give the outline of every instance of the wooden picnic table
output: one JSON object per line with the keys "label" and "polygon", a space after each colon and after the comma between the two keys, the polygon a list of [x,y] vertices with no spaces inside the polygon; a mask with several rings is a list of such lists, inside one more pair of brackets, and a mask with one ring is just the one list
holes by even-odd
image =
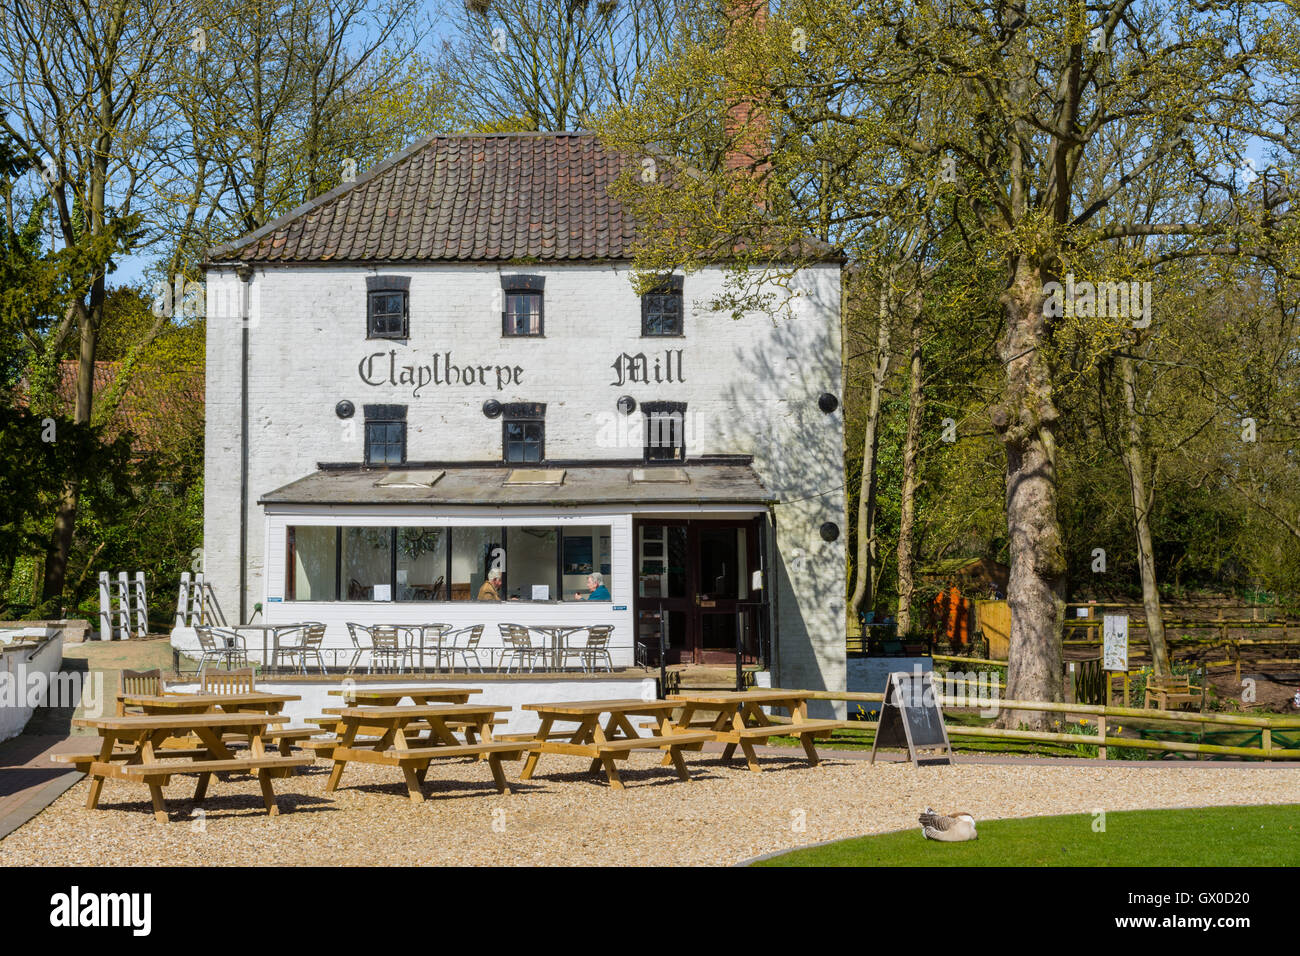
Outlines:
{"label": "wooden picnic table", "polygon": [[[138,707],[146,714],[244,713],[278,715],[286,703],[301,700],[301,695],[277,694],[253,691],[243,692],[195,694],[172,693],[157,695],[146,695],[123,693],[117,695],[117,716],[124,715],[126,707]],[[278,744],[280,754],[288,756],[292,743],[306,739],[321,732],[318,728],[291,728],[275,727],[263,734],[264,739]],[[179,746],[192,745],[194,737],[190,737],[164,742],[162,746],[170,749]]]}
{"label": "wooden picnic table", "polygon": [[[664,700],[618,699],[598,701],[557,702],[525,704],[523,708],[538,712],[541,723],[529,747],[530,753],[519,779],[531,779],[542,753],[561,753],[591,758],[590,773],[603,766],[611,788],[624,789],[615,760],[627,759],[632,750],[663,749],[667,751],[664,761],[675,765],[680,780],[689,780],[689,775],[680,752],[683,746],[699,745],[714,738],[712,733],[685,733],[671,723],[670,714],[680,704]],[[649,735],[641,736],[628,718],[634,716],[648,716],[656,719]],[[552,726],[558,722],[579,724],[574,731],[552,732]],[[602,728],[600,719],[602,715],[609,715]]]}
{"label": "wooden picnic table", "polygon": [[[423,802],[422,788],[431,760],[457,757],[477,757],[489,761],[495,785],[502,794],[509,794],[509,789],[500,761],[525,752],[528,745],[517,741],[493,741],[492,722],[497,713],[510,711],[512,707],[480,704],[417,704],[401,706],[364,706],[343,708],[339,715],[340,732],[333,741],[314,741],[312,747],[319,755],[333,758],[334,763],[326,785],[327,793],[335,790],[349,760],[400,767],[412,802]],[[466,738],[465,744],[456,738],[448,721],[463,728]],[[413,724],[428,728],[426,737],[423,730],[408,735],[408,727]],[[379,735],[373,740],[359,740],[358,735],[375,733]]]}
{"label": "wooden picnic table", "polygon": [[384,706],[396,706],[403,700],[409,698],[413,704],[431,704],[435,703],[458,704],[467,703],[471,695],[483,692],[481,688],[470,688],[423,686],[414,687],[374,688],[360,689],[338,688],[329,690],[328,694],[334,696],[343,696],[345,700],[361,705]]}
{"label": "wooden picnic table", "polygon": [[254,691],[250,692],[205,694],[174,693],[158,695],[144,695],[125,693],[117,693],[118,715],[122,716],[125,707],[140,707],[146,714],[169,713],[201,713],[212,711],[231,713],[250,713],[279,714],[285,703],[301,700],[301,696],[292,694],[277,694]]}
{"label": "wooden picnic table", "polygon": [[[265,740],[270,728],[288,720],[279,715],[211,712],[199,713],[168,713],[73,719],[72,725],[96,729],[102,741],[98,753],[73,753],[57,755],[51,759],[76,765],[92,778],[86,808],[95,809],[105,780],[111,778],[145,783],[150,790],[155,818],[160,822],[168,822],[162,791],[172,776],[196,774],[199,778],[193,800],[202,802],[212,773],[240,771],[256,772],[268,813],[273,816],[279,814],[271,779],[312,762],[311,758],[267,754]],[[250,740],[250,756],[235,758],[222,739],[225,733],[244,735]],[[199,746],[186,750],[164,750],[161,745],[170,738],[196,736]]]}
{"label": "wooden picnic table", "polygon": [[[669,699],[684,708],[676,723],[679,728],[708,727],[714,735],[713,739],[726,744],[722,757],[724,763],[730,760],[738,746],[743,750],[750,771],[761,771],[753,745],[753,740],[763,740],[772,736],[798,736],[811,766],[817,766],[819,759],[813,741],[816,737],[828,737],[833,730],[849,726],[849,722],[834,720],[809,720],[807,713],[808,692],[780,689],[757,689],[745,691],[711,692],[688,692],[670,695]],[[773,722],[763,711],[763,706],[787,710],[792,717],[789,723]],[[696,714],[701,711],[717,714],[716,718],[697,720]]]}

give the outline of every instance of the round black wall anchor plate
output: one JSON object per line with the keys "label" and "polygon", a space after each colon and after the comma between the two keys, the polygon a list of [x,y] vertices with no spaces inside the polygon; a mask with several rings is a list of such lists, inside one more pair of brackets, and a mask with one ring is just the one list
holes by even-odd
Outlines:
{"label": "round black wall anchor plate", "polygon": [[825,522],[820,527],[820,532],[822,539],[828,542],[833,542],[838,539],[840,532],[838,525],[833,522]]}
{"label": "round black wall anchor plate", "polygon": [[337,403],[335,408],[336,414],[340,419],[347,419],[352,417],[355,413],[355,406],[350,400],[342,400]]}
{"label": "round black wall anchor plate", "polygon": [[839,406],[839,400],[833,393],[825,392],[819,396],[818,403],[820,409],[825,413],[829,414],[835,411]]}
{"label": "round black wall anchor plate", "polygon": [[485,416],[491,419],[499,417],[502,413],[502,406],[500,402],[494,399],[489,399],[483,403],[482,410]]}

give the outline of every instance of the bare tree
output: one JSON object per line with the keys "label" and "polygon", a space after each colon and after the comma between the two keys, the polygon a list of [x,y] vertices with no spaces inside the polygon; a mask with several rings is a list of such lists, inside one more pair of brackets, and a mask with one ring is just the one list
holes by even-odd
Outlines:
{"label": "bare tree", "polygon": [[668,53],[675,38],[688,27],[683,18],[688,6],[678,0],[449,0],[443,9],[460,36],[444,53],[443,73],[456,84],[459,107],[469,128],[487,131],[536,130],[562,131],[587,128],[593,115],[611,105],[630,101],[642,92],[654,66]]}
{"label": "bare tree", "polygon": [[[25,156],[40,166],[54,213],[53,243],[89,259],[88,279],[58,325],[41,338],[42,361],[52,365],[75,340],[78,358],[74,422],[92,422],[97,334],[103,317],[106,276],[113,254],[129,249],[135,238],[138,189],[158,166],[161,158],[151,135],[160,122],[161,71],[167,43],[175,42],[174,23],[185,20],[183,5],[172,0],[9,0],[0,11],[0,95],[9,111],[0,115],[0,127],[11,135]],[[70,477],[63,488],[46,557],[43,597],[48,600],[61,596],[76,523],[80,491],[79,483]]]}

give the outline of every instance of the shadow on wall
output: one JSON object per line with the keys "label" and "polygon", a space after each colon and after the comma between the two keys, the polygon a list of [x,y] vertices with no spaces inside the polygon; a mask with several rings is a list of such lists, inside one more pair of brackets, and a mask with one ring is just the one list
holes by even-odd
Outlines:
{"label": "shadow on wall", "polygon": [[[772,333],[734,350],[733,358],[743,373],[725,393],[730,417],[718,426],[727,448],[755,453],[757,472],[778,503],[775,507],[777,552],[774,583],[777,590],[779,647],[776,654],[781,686],[811,689],[843,688],[845,676],[845,505],[842,404],[829,414],[821,410],[817,399],[827,391],[841,400],[841,365],[838,298],[831,302],[826,289],[814,285],[801,299],[811,315],[833,315],[833,323],[804,317],[774,317]],[[819,530],[828,521],[840,528],[837,540],[826,542]],[[830,713],[843,707],[825,702],[815,708]],[[767,400],[773,393],[791,397],[777,402]]]}

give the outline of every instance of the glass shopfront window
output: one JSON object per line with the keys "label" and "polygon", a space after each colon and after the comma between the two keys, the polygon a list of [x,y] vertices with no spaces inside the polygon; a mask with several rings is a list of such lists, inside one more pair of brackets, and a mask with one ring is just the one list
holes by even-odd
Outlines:
{"label": "glass shopfront window", "polygon": [[345,599],[349,601],[392,601],[392,528],[343,528],[341,574]]}
{"label": "glass shopfront window", "polygon": [[553,527],[506,527],[505,532],[505,596],[511,600],[538,601],[558,600],[556,579],[558,530]]}
{"label": "glass shopfront window", "polygon": [[302,526],[288,528],[287,543],[286,600],[320,601],[337,599],[337,529],[333,527]]}
{"label": "glass shopfront window", "polygon": [[452,538],[450,579],[451,583],[450,599],[455,601],[470,600],[492,601],[503,599],[499,589],[490,583],[489,576],[494,567],[499,570],[504,566],[503,529],[499,526],[485,527],[455,527],[450,529]]}
{"label": "glass shopfront window", "polygon": [[380,527],[291,526],[287,531],[285,598],[289,601],[378,601],[421,602],[514,600],[544,602],[585,600],[608,601],[612,591],[611,526],[491,525]]}
{"label": "glass shopfront window", "polygon": [[400,601],[436,601],[447,600],[447,566],[449,529],[440,527],[408,527],[397,529],[395,600]]}

